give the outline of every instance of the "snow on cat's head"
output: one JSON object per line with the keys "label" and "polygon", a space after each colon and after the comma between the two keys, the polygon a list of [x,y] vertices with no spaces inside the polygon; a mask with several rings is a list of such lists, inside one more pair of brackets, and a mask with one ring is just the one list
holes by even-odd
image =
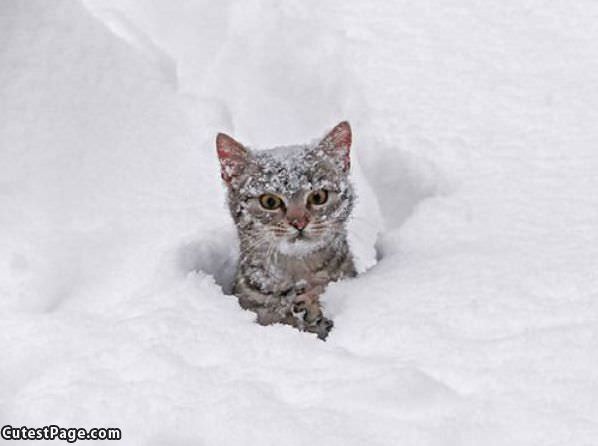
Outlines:
{"label": "snow on cat's head", "polygon": [[310,145],[278,147],[263,151],[251,151],[229,136],[221,133],[217,137],[216,144],[221,167],[221,176],[228,188],[228,199],[230,210],[242,240],[246,244],[251,241],[252,250],[276,250],[283,255],[302,256],[334,241],[339,233],[345,232],[344,225],[352,210],[354,195],[348,176],[350,163],[351,130],[348,122],[341,122],[320,141]]}

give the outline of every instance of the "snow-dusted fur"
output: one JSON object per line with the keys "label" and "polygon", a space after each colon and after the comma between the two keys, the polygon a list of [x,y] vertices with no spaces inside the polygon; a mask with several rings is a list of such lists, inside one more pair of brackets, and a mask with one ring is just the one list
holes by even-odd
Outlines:
{"label": "snow-dusted fur", "polygon": [[[252,152],[226,135],[218,134],[217,145],[223,178],[228,187],[228,204],[238,232],[241,254],[233,288],[242,307],[254,311],[260,324],[284,323],[316,334],[324,340],[332,327],[332,321],[323,316],[319,301],[319,295],[328,283],[356,273],[347,239],[345,224],[353,206],[354,192],[348,177],[351,130],[347,122],[338,124],[323,140],[311,145],[279,147],[265,151]],[[270,196],[279,200],[274,210],[264,207],[260,200]],[[312,193],[322,193],[325,201],[319,205],[310,199]]]}
{"label": "snow-dusted fur", "polygon": [[[0,0],[0,425],[122,428],[123,442],[98,442],[98,446],[370,446],[598,446],[598,28],[598,1],[455,1],[177,0]],[[311,140],[341,119],[348,116],[354,131],[350,178],[358,195],[346,231],[359,277],[330,284],[320,299],[335,326],[324,343],[285,325],[260,326],[229,294],[238,260],[236,229],[225,202],[213,137],[220,130],[266,148]],[[7,446],[48,446],[42,441],[4,441]],[[98,20],[85,6],[106,12]]]}

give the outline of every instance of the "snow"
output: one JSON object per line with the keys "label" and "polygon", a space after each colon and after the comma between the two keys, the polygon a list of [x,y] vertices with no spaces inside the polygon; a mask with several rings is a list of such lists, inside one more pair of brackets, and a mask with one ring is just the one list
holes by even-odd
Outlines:
{"label": "snow", "polygon": [[[598,60],[596,53],[598,6],[592,2],[426,2],[205,1],[143,2],[139,0],[31,1],[3,0],[0,11],[0,425],[121,427],[124,445],[348,444],[459,445],[590,445],[598,442],[598,151]],[[213,139],[220,130],[251,146],[267,147],[310,142],[345,118],[353,125],[352,171],[359,199],[350,234],[363,274],[331,286],[323,299],[336,326],[326,342],[284,326],[262,327],[227,294],[236,251],[234,232],[225,204]]]}

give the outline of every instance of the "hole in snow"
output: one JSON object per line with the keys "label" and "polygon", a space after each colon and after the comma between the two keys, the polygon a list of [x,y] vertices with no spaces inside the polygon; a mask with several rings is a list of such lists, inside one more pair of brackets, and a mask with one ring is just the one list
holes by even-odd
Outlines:
{"label": "hole in snow", "polygon": [[[420,155],[378,142],[372,142],[372,146],[379,150],[367,153],[361,159],[361,169],[368,187],[376,198],[379,214],[381,220],[380,225],[381,229],[378,233],[374,245],[375,258],[376,262],[380,261],[389,250],[385,242],[385,236],[401,227],[410,217],[422,201],[437,194],[443,178],[436,166],[427,159]],[[371,216],[369,221],[376,221],[375,217]]]}
{"label": "hole in snow", "polygon": [[238,241],[235,233],[230,230],[214,230],[206,235],[205,238],[187,243],[179,249],[178,256],[179,267],[185,272],[200,271],[213,277],[215,281],[222,289],[225,294],[232,294],[232,288],[238,257]]}
{"label": "hole in snow", "polygon": [[[385,235],[399,228],[412,214],[421,201],[436,194],[439,176],[435,166],[428,161],[411,153],[400,150],[395,147],[377,145],[381,150],[375,153],[360,154],[359,159],[354,160],[352,177],[358,197],[352,217],[348,225],[348,236],[358,272],[363,273],[372,267],[383,258],[387,248],[384,241]],[[238,241],[233,227],[208,232],[202,239],[189,242],[180,248],[178,253],[179,267],[185,272],[200,271],[213,277],[225,294],[231,294],[234,277],[238,260]]]}
{"label": "hole in snow", "polygon": [[436,168],[427,160],[412,153],[392,147],[381,151],[384,156],[370,157],[364,163],[363,170],[368,181],[377,197],[385,228],[391,230],[398,228],[410,217],[419,203],[425,199],[437,194],[438,173]]}
{"label": "hole in snow", "polygon": [[[200,271],[213,277],[215,282],[220,286],[225,294],[232,294],[232,287],[239,255],[238,246],[238,239],[232,227],[226,229],[210,231],[200,239],[188,242],[178,249],[177,257],[179,269],[185,273],[196,271]],[[378,236],[382,229],[380,213],[376,198],[359,168],[355,166],[352,180],[355,185],[358,198],[352,217],[348,225],[348,237],[358,273],[362,273],[376,264],[378,257],[376,246]]]}
{"label": "hole in snow", "polygon": [[[394,251],[394,245],[389,247],[390,239],[387,235],[397,231],[413,214],[419,204],[424,200],[438,194],[445,181],[443,176],[435,164],[431,162],[429,154],[435,152],[435,145],[432,141],[414,140],[410,146],[410,150],[404,150],[394,145],[375,140],[364,142],[369,147],[375,147],[376,150],[360,152],[360,169],[365,185],[362,189],[368,190],[375,199],[377,205],[376,209],[370,208],[365,219],[371,224],[378,225],[379,230],[373,243],[374,264],[382,260],[385,254]],[[357,216],[357,220],[363,220],[365,216]]]}

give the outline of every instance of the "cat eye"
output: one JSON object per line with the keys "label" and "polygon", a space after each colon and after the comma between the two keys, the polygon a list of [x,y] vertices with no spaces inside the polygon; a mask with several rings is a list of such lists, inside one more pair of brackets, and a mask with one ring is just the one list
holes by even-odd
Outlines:
{"label": "cat eye", "polygon": [[281,207],[283,203],[281,198],[275,195],[271,194],[264,194],[259,197],[259,201],[262,207],[267,210],[275,210]]}
{"label": "cat eye", "polygon": [[315,205],[323,205],[328,199],[328,193],[326,190],[322,189],[323,190],[318,190],[311,193],[308,198],[308,203]]}

